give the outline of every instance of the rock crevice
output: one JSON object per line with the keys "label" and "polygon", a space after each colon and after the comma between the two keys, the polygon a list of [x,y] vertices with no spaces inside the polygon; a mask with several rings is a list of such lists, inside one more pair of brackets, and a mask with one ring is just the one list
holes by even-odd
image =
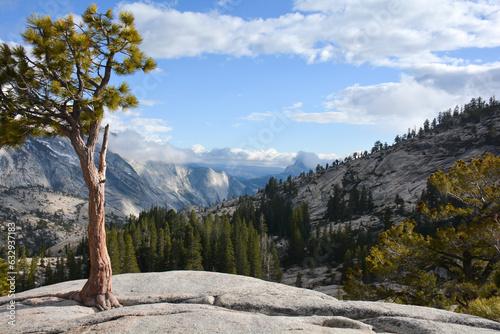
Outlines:
{"label": "rock crevice", "polygon": [[117,275],[113,277],[113,290],[123,307],[101,312],[60,297],[84,285],[84,280],[65,282],[20,293],[13,299],[6,297],[0,298],[0,317],[7,320],[9,311],[6,307],[15,301],[15,326],[3,326],[2,333],[92,333],[96,332],[115,333],[144,333],[159,332],[182,333],[279,333],[290,331],[313,333],[462,333],[500,333],[500,323],[468,315],[424,307],[375,302],[341,301],[316,291],[297,288],[248,277],[209,272],[173,271],[172,272]]}

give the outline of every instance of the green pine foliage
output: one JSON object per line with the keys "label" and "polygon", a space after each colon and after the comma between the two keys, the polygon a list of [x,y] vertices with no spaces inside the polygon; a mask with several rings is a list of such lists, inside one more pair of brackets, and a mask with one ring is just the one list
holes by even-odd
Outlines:
{"label": "green pine foliage", "polygon": [[[4,296],[8,294],[10,290],[10,286],[8,281],[7,280],[7,274],[9,270],[9,263],[1,258],[0,259],[0,296]],[[1,247],[0,245],[0,249],[1,251]]]}
{"label": "green pine foliage", "polygon": [[[247,201],[243,205],[232,218],[228,216],[205,216],[200,220],[193,211],[187,215],[179,215],[174,211],[156,207],[141,213],[138,218],[131,217],[127,226],[113,226],[108,229],[107,245],[112,263],[114,274],[133,272],[140,272],[174,270],[204,270],[251,276],[280,282],[282,274],[277,251],[272,238],[268,235],[263,213],[258,223],[253,222],[256,211]],[[302,206],[295,214],[297,223],[304,227],[304,209]],[[82,250],[87,239],[82,239],[82,244],[77,247],[77,255]],[[67,255],[66,268],[73,262],[72,255]],[[49,275],[56,277],[49,268]],[[57,279],[45,279],[51,282]],[[252,219],[246,222],[246,218]]]}
{"label": "green pine foliage", "polygon": [[123,273],[138,273],[140,272],[139,267],[137,263],[137,260],[133,243],[132,238],[130,234],[126,234],[125,237],[125,245],[124,260],[122,269]]}
{"label": "green pine foliage", "polygon": [[107,231],[106,235],[107,237],[106,241],[108,253],[109,254],[112,266],[112,270],[113,274],[118,274],[122,273],[123,256],[120,252],[120,248],[118,240],[118,233],[116,227],[111,228],[113,229]]}
{"label": "green pine foliage", "polygon": [[184,265],[183,270],[203,270],[201,251],[201,245],[199,233],[195,233],[192,225],[188,224],[186,227],[184,243],[185,243],[185,253]]}
{"label": "green pine foliage", "polygon": [[[500,225],[498,221],[498,213],[500,209],[500,158],[487,154],[476,159],[472,158],[468,163],[460,160],[447,172],[439,171],[431,175],[428,181],[430,186],[425,190],[418,208],[420,213],[418,221],[408,220],[392,227],[379,235],[379,244],[369,250],[369,256],[364,259],[367,267],[380,284],[378,288],[365,285],[359,271],[347,272],[347,280],[344,290],[352,298],[384,299],[411,304],[447,308],[458,304],[458,310],[491,318],[498,319],[498,308],[493,306],[500,296]],[[364,256],[364,250],[359,250],[359,260]]]}
{"label": "green pine foliage", "polygon": [[51,263],[47,260],[45,265],[44,278],[44,285],[50,285],[55,283],[55,279],[54,274]]}
{"label": "green pine foliage", "polygon": [[21,249],[21,257],[19,258],[18,265],[18,270],[19,278],[16,282],[16,291],[23,291],[27,289],[28,285],[28,280],[29,268],[27,259],[26,248],[24,244]]}
{"label": "green pine foliage", "polygon": [[373,199],[371,191],[365,186],[363,186],[360,192],[356,185],[349,191],[336,183],[333,189],[333,194],[330,198],[327,205],[327,210],[325,218],[333,222],[341,222],[348,221],[358,216],[373,213],[374,207]]}

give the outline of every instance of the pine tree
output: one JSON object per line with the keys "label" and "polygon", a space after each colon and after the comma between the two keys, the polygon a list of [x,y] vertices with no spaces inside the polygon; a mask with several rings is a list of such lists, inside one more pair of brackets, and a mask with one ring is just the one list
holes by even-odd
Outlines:
{"label": "pine tree", "polygon": [[344,282],[346,279],[346,274],[348,269],[354,266],[353,259],[353,255],[351,250],[349,249],[348,249],[345,254],[342,266],[342,273],[341,282]]}
{"label": "pine tree", "polygon": [[244,220],[242,221],[238,216],[233,224],[232,239],[234,247],[235,261],[235,265],[237,274],[246,276],[250,275],[249,254],[248,248],[249,242],[249,235],[247,226]]}
{"label": "pine tree", "polygon": [[271,260],[270,272],[268,272],[268,274],[269,280],[277,282],[281,282],[281,281],[283,274],[280,267],[280,262],[277,250],[273,241],[271,237],[270,236],[268,240],[269,244],[269,256]]}
{"label": "pine tree", "polygon": [[63,282],[66,281],[67,277],[65,270],[65,263],[64,258],[60,257],[57,258],[57,259],[55,271],[55,283]]}
{"label": "pine tree", "polygon": [[250,276],[258,278],[263,278],[262,257],[259,240],[259,237],[256,229],[254,229],[252,225],[249,228],[249,253],[248,260],[250,267]]}
{"label": "pine tree", "polygon": [[114,227],[107,232],[107,247],[109,255],[111,262],[113,274],[122,274],[122,262],[120,258],[120,247],[118,241],[118,233],[116,227]]}
{"label": "pine tree", "polygon": [[75,23],[72,14],[53,22],[49,15],[41,16],[34,14],[27,19],[27,29],[22,34],[25,43],[30,46],[30,53],[20,43],[13,48],[4,42],[0,47],[0,146],[21,146],[26,139],[41,136],[63,136],[69,139],[79,160],[84,179],[89,191],[89,213],[88,236],[92,247],[90,277],[80,292],[70,297],[102,310],[120,306],[111,290],[111,263],[106,251],[104,199],[106,176],[106,159],[109,129],[109,125],[105,127],[98,164],[95,159],[101,125],[105,113],[139,106],[138,100],[131,92],[129,85],[125,82],[117,86],[111,84],[112,75],[128,75],[141,70],[149,73],[156,65],[153,59],[146,57],[139,47],[142,38],[134,26],[134,18],[130,12],[122,12],[116,20],[111,9],[104,14],[97,13],[97,6],[92,4]]}
{"label": "pine tree", "polygon": [[30,265],[29,273],[27,279],[27,284],[26,288],[28,289],[32,289],[36,287],[36,277],[38,266],[39,258],[35,255],[32,259]]}
{"label": "pine tree", "polygon": [[233,274],[236,274],[235,262],[235,258],[233,246],[231,239],[231,229],[229,220],[227,216],[223,216],[221,224],[222,224],[222,228],[219,240],[218,241],[218,247],[217,251],[218,265],[216,269],[221,272]]}
{"label": "pine tree", "polygon": [[184,246],[184,242],[183,238],[174,238],[172,241],[171,262],[171,269],[174,270],[180,270],[184,268],[185,267],[186,251]]}
{"label": "pine tree", "polygon": [[71,248],[68,251],[66,259],[66,267],[68,270],[68,279],[71,280],[79,279],[81,276],[81,267],[77,266],[77,262],[73,252]]}
{"label": "pine tree", "polygon": [[163,228],[159,228],[158,231],[158,239],[156,253],[156,260],[155,267],[157,271],[164,271],[166,270],[165,265],[165,232]]}
{"label": "pine tree", "polygon": [[123,273],[138,273],[140,272],[135,253],[135,250],[133,244],[132,238],[128,232],[125,236],[125,247],[124,260],[122,270]]}
{"label": "pine tree", "polygon": [[184,270],[203,270],[201,252],[201,247],[200,238],[198,234],[195,235],[193,227],[190,225],[186,225],[185,242],[185,249]]}
{"label": "pine tree", "polygon": [[205,270],[212,270],[214,267],[213,254],[214,256],[214,243],[212,239],[212,234],[214,230],[214,225],[211,214],[204,217],[203,223],[204,225],[201,242],[202,242],[202,257],[203,261],[202,264]]}
{"label": "pine tree", "polygon": [[55,279],[53,269],[52,271],[52,266],[49,260],[47,258],[47,262],[45,266],[44,277],[44,285],[48,285],[53,284],[55,283]]}
{"label": "pine tree", "polygon": [[[7,280],[7,274],[9,270],[9,263],[1,258],[0,259],[0,296],[3,296],[8,294],[10,290],[10,285]],[[1,245],[0,248],[1,250]]]}
{"label": "pine tree", "polygon": [[125,232],[122,230],[118,231],[117,232],[117,240],[119,253],[120,265],[120,273],[123,273],[123,267],[125,256],[125,240],[124,238]]}
{"label": "pine tree", "polygon": [[172,254],[172,243],[170,229],[168,224],[167,222],[165,226],[164,247],[164,254],[163,263],[165,270],[172,270],[172,258],[171,260]]}
{"label": "pine tree", "polygon": [[21,256],[18,263],[18,271],[20,279],[19,280],[19,284],[16,280],[16,285],[18,285],[16,291],[23,291],[27,289],[27,282],[29,271],[27,260],[26,252],[26,248],[23,244],[21,251]]}
{"label": "pine tree", "polygon": [[[470,159],[468,163],[460,160],[447,172],[439,171],[431,175],[428,181],[444,196],[454,200],[434,208],[429,208],[424,202],[420,202],[418,208],[424,220],[432,222],[449,222],[446,227],[434,229],[433,234],[425,236],[415,230],[417,225],[416,221],[407,220],[398,225],[394,225],[388,230],[379,235],[379,244],[371,249],[366,261],[368,266],[379,282],[384,283],[384,289],[378,289],[372,292],[379,298],[397,298],[399,302],[436,307],[447,307],[458,303],[463,310],[468,310],[470,302],[482,295],[491,297],[491,283],[494,278],[494,273],[500,269],[500,226],[498,222],[498,211],[500,207],[500,187],[498,183],[500,176],[500,158],[488,154],[477,159]],[[433,268],[439,268],[448,272],[447,276],[436,275]]]}
{"label": "pine tree", "polygon": [[300,206],[297,209],[293,210],[291,223],[290,224],[291,233],[289,246],[287,252],[288,257],[287,260],[288,265],[295,264],[301,264],[305,257],[305,246],[303,238],[300,231],[298,227],[302,219],[302,210]]}

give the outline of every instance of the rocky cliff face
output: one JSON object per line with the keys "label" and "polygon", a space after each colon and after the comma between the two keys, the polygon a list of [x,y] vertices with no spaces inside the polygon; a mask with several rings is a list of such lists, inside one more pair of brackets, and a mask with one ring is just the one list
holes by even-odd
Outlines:
{"label": "rocky cliff face", "polygon": [[[166,202],[170,208],[178,209],[188,204],[208,206],[233,196],[238,196],[246,193],[247,189],[242,183],[222,172],[217,172],[207,167],[192,167],[154,162],[128,162],[122,159],[119,155],[109,152],[107,158],[107,175],[106,196],[107,206],[115,208],[127,215],[136,214],[152,205],[164,206]],[[9,188],[24,186],[39,186],[57,191],[61,191],[84,198],[88,195],[87,187],[84,182],[77,157],[68,141],[64,139],[38,139],[29,141],[19,150],[0,148],[0,185]]]}
{"label": "rocky cliff face", "polygon": [[[468,124],[461,127],[438,131],[409,139],[377,152],[367,155],[310,175],[293,180],[295,190],[292,195],[285,193],[283,186],[278,186],[278,192],[287,197],[295,204],[304,202],[308,204],[312,224],[324,220],[328,201],[333,194],[334,185],[339,185],[348,190],[357,185],[358,191],[365,185],[372,193],[375,206],[382,207],[393,204],[397,194],[403,198],[409,206],[414,206],[419,200],[422,192],[430,175],[439,169],[447,170],[459,159],[467,160],[489,152],[495,155],[500,155],[500,146],[487,144],[486,136],[491,126],[500,130],[500,116],[498,111],[496,115],[483,119],[480,123]],[[207,210],[211,213],[233,212],[239,201],[232,200]],[[258,194],[253,197],[255,206],[259,204],[262,194]],[[360,218],[366,222],[374,219],[368,216]]]}
{"label": "rocky cliff face", "polygon": [[500,155],[500,146],[489,145],[484,141],[490,125],[500,127],[500,116],[496,116],[481,123],[448,130],[409,139],[386,149],[315,174],[310,177],[298,180],[297,185],[298,190],[293,199],[294,203],[306,202],[309,206],[312,221],[317,221],[324,217],[329,199],[334,185],[338,184],[349,190],[356,185],[360,189],[365,186],[372,191],[375,205],[381,206],[393,203],[397,194],[403,198],[409,205],[415,205],[419,200],[422,192],[430,175],[439,169],[446,170],[453,166],[458,159],[466,160],[490,152],[496,155]]}
{"label": "rocky cliff face", "polygon": [[[23,243],[29,250],[38,250],[44,245],[49,247],[60,242],[78,244],[85,233],[88,220],[88,190],[83,179],[79,161],[68,140],[62,139],[28,140],[20,150],[0,148],[0,223],[15,221],[18,232],[18,241]],[[167,206],[176,210],[187,205],[208,206],[234,196],[244,195],[249,190],[245,185],[223,172],[217,172],[207,167],[193,167],[155,162],[128,162],[112,152],[108,152],[107,159],[106,208],[106,221],[118,223],[126,220],[130,214],[136,215],[152,206]]]}
{"label": "rocky cliff face", "polygon": [[93,308],[84,307],[75,302],[60,298],[65,292],[81,289],[85,280],[72,281],[44,287],[17,294],[13,297],[0,297],[0,315],[4,322],[2,333],[150,333],[157,332],[180,333],[281,333],[289,331],[307,333],[398,333],[405,334],[428,333],[498,333],[500,329],[499,323],[468,315],[424,307],[375,302],[341,301],[318,292],[272,283],[249,277],[207,272],[173,271],[174,272],[117,275],[113,277],[113,291],[123,307],[101,312]]}

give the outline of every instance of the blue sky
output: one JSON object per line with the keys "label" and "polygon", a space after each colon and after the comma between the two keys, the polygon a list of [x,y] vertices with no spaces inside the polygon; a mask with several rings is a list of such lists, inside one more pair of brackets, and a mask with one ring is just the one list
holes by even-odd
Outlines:
{"label": "blue sky", "polygon": [[[328,162],[359,150],[369,150],[377,139],[391,144],[396,136],[437,116],[438,112],[467,102],[473,97],[481,96],[487,98],[500,92],[500,3],[496,1],[474,1],[430,0],[414,1],[392,0],[253,0],[101,1],[97,3],[103,13],[108,9],[132,11],[136,20],[136,27],[144,38],[142,49],[158,61],[158,70],[148,75],[140,74],[125,78],[142,103],[138,109],[108,115],[105,120],[116,135],[110,141],[110,149],[132,159],[152,159],[178,163],[197,162],[267,166],[285,166],[292,163],[298,151],[313,152]],[[73,13],[76,18],[90,2],[67,0],[30,1],[0,0],[0,41],[22,44],[19,34],[25,27],[26,17],[32,13],[49,14],[54,19]]]}

